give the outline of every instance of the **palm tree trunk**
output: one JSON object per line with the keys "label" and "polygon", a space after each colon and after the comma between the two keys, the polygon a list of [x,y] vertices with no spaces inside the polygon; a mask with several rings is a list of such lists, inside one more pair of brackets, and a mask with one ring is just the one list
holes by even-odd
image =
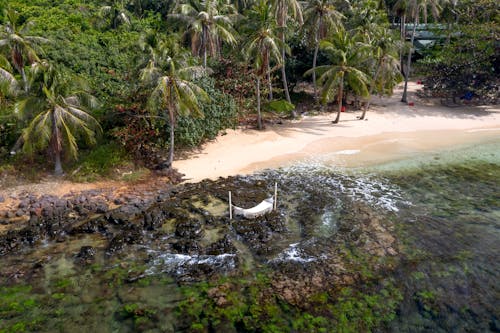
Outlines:
{"label": "palm tree trunk", "polygon": [[173,107],[169,107],[168,114],[169,112],[169,118],[170,126],[169,130],[170,134],[170,143],[168,161],[167,159],[168,167],[170,168],[173,162],[174,156],[174,127],[175,125],[174,120],[175,122]]}
{"label": "palm tree trunk", "polygon": [[59,129],[57,125],[56,118],[54,112],[52,112],[51,115],[52,129],[53,131],[51,139],[51,145],[53,150],[55,162],[54,175],[59,176],[63,174],[63,172],[61,160],[61,151],[62,149],[60,141],[60,136]]}
{"label": "palm tree trunk", "polygon": [[338,97],[338,109],[336,119],[331,123],[336,124],[338,123],[340,118],[340,114],[342,109],[343,103],[342,105],[343,95],[343,86],[344,76],[342,73],[340,80],[339,90]]}
{"label": "palm tree trunk", "polygon": [[205,26],[203,26],[202,30],[202,34],[203,42],[202,40],[203,46],[203,66],[206,70],[207,64],[207,30]]}
{"label": "palm tree trunk", "polygon": [[257,98],[257,115],[258,129],[261,130],[262,128],[261,109],[260,90],[260,76],[257,76],[256,92]]}
{"label": "palm tree trunk", "polygon": [[321,24],[321,20],[317,27],[317,30],[315,34],[315,47],[313,59],[313,70],[312,74],[313,82],[314,96],[314,100],[315,104],[318,104],[318,96],[316,80],[316,74],[315,70],[317,62],[317,58],[319,49],[319,31]]}
{"label": "palm tree trunk", "polygon": [[414,24],[411,37],[410,49],[408,54],[406,71],[404,76],[405,80],[404,88],[402,97],[401,102],[406,103],[408,102],[407,97],[408,80],[409,80],[411,65],[411,59],[416,28],[418,20],[418,16],[416,16],[414,23]]}
{"label": "palm tree trunk", "polygon": [[61,160],[61,152],[59,151],[60,152],[55,152],[55,167],[54,174],[57,176],[59,176],[63,174],[63,172]]}
{"label": "palm tree trunk", "polygon": [[25,67],[21,67],[20,71],[21,73],[22,78],[24,87],[24,90],[27,94],[29,90],[28,83],[26,75],[24,68]]}
{"label": "palm tree trunk", "polygon": [[[406,16],[404,13],[401,18],[400,27],[400,34],[401,40],[404,44],[405,43],[406,37],[406,29],[405,25],[406,23]],[[400,63],[401,73],[404,77],[405,74],[404,69],[404,59],[403,52],[401,52],[400,55]]]}
{"label": "palm tree trunk", "polygon": [[[271,74],[271,69],[269,64],[268,63],[267,77],[269,88],[269,101],[272,101],[273,99],[272,83]],[[269,59],[269,49],[267,52],[268,54],[267,59]]]}
{"label": "palm tree trunk", "polygon": [[[375,75],[374,76],[371,83],[369,91],[369,98],[372,96],[375,85],[376,80],[377,80],[381,70],[383,62],[383,55],[379,60]],[[361,117],[360,116],[359,120],[364,120],[365,118],[366,113],[370,106],[370,98],[364,108]]]}
{"label": "palm tree trunk", "polygon": [[[286,99],[288,103],[291,103],[291,100],[288,89],[288,85],[287,81],[285,64],[286,60],[286,57],[285,48],[283,45],[282,52],[282,63],[283,61],[281,68],[283,84],[285,95]],[[281,37],[283,44],[285,43],[285,36],[283,32]]]}

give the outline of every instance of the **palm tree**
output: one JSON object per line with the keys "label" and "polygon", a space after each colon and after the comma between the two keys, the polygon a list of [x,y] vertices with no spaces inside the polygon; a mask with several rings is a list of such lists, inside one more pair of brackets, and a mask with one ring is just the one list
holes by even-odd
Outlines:
{"label": "palm tree", "polygon": [[9,62],[7,58],[0,54],[0,90],[1,96],[14,96],[18,93],[19,85],[15,77],[12,72],[13,69]]}
{"label": "palm tree", "polygon": [[110,18],[112,28],[115,29],[121,24],[128,26],[131,26],[130,16],[127,10],[126,11],[124,0],[112,0],[110,4],[100,7],[100,13],[102,17],[106,17]]}
{"label": "palm tree", "polygon": [[413,47],[416,30],[417,26],[420,21],[421,13],[425,23],[427,23],[428,11],[430,8],[432,16],[436,19],[441,11],[441,3],[448,0],[399,0],[401,1],[405,1],[404,7],[406,11],[406,15],[413,18],[413,27],[411,35],[410,45],[410,49],[408,53],[406,68],[403,72],[405,81],[403,93],[401,101],[407,104],[407,92],[408,82],[410,74],[411,68],[411,58],[413,51]]}
{"label": "palm tree", "polygon": [[291,103],[291,100],[288,89],[288,85],[286,75],[286,70],[285,66],[287,49],[285,37],[285,33],[287,29],[287,22],[289,17],[296,19],[301,26],[303,23],[302,11],[302,7],[298,0],[272,0],[271,2],[273,10],[275,15],[277,26],[279,30],[279,37],[281,41],[281,68],[283,84],[286,99],[288,103]]}
{"label": "palm tree", "polygon": [[40,37],[27,35],[29,28],[32,23],[29,21],[18,27],[19,17],[19,13],[9,7],[3,12],[7,22],[2,26],[3,30],[0,34],[0,48],[7,48],[9,53],[11,65],[18,71],[22,78],[25,92],[28,92],[29,86],[25,70],[25,66],[26,64],[30,65],[39,60],[36,50],[38,42],[39,43],[47,42],[47,39]]}
{"label": "palm tree", "polygon": [[326,37],[327,34],[334,29],[336,29],[342,25],[341,20],[346,17],[337,11],[332,1],[330,0],[314,0],[309,2],[304,11],[305,27],[312,33],[314,40],[314,51],[312,73],[314,92],[314,98],[315,102],[318,102],[318,98],[316,78],[316,72],[315,70],[316,66],[320,40]]}
{"label": "palm tree", "polygon": [[265,73],[271,73],[270,60],[274,59],[278,65],[282,60],[280,49],[281,44],[280,41],[274,33],[273,24],[269,21],[270,13],[271,15],[270,9],[265,0],[260,0],[253,8],[259,21],[254,23],[260,24],[260,28],[250,36],[247,43],[244,48],[244,55],[247,61],[253,61],[253,65],[255,70],[256,80],[257,116],[258,126],[260,131],[262,128],[260,88],[261,79]]}
{"label": "palm tree", "polygon": [[[388,90],[388,94],[392,94],[392,90],[396,83],[401,81],[400,66],[399,59],[396,58],[399,47],[398,43],[393,37],[392,31],[386,27],[378,27],[373,30],[373,38],[370,42],[371,48],[371,59],[375,60],[374,69],[374,73],[370,80],[369,89],[369,97],[373,94],[376,89],[380,94],[384,94]],[[370,101],[368,101],[363,109],[362,114],[359,119],[364,121],[366,113],[370,106]]]}
{"label": "palm tree", "polygon": [[63,175],[61,156],[63,152],[76,160],[78,153],[78,138],[82,137],[89,144],[95,144],[97,133],[101,132],[101,128],[97,120],[88,113],[89,109],[97,107],[97,100],[85,91],[75,86],[75,83],[79,81],[63,74],[50,66],[46,66],[41,87],[41,95],[37,97],[30,97],[17,103],[15,109],[20,116],[31,113],[36,114],[22,133],[23,150],[28,153],[48,148],[54,159],[54,175]]}
{"label": "palm tree", "polygon": [[[333,123],[335,124],[339,122],[342,104],[345,83],[357,94],[364,97],[368,97],[368,85],[369,79],[367,75],[358,68],[364,59],[359,58],[366,53],[366,45],[356,42],[356,38],[348,34],[344,29],[340,29],[337,33],[333,34],[330,38],[323,40],[320,44],[321,49],[325,51],[330,57],[331,65],[325,65],[316,67],[316,71],[320,74],[318,82],[322,87],[322,100],[324,104],[329,100],[333,99],[335,94],[338,104],[338,110],[337,115]],[[312,74],[313,69],[306,71],[306,75]]]}
{"label": "palm tree", "polygon": [[187,23],[187,31],[191,37],[192,49],[194,54],[199,54],[201,49],[203,61],[203,67],[207,68],[207,54],[209,51],[212,56],[220,52],[221,40],[231,45],[235,45],[236,41],[236,32],[232,26],[232,19],[235,15],[236,11],[233,5],[221,0],[207,0],[203,1],[195,0],[190,0],[186,3],[182,4],[177,7],[177,13],[171,14],[168,17],[183,21]]}
{"label": "palm tree", "polygon": [[209,97],[205,91],[197,85],[192,80],[203,75],[207,72],[204,68],[197,66],[193,66],[181,67],[186,64],[179,61],[173,57],[175,52],[165,44],[160,43],[160,52],[156,53],[162,55],[155,61],[150,61],[147,66],[141,73],[141,80],[146,83],[154,83],[155,87],[150,96],[148,102],[148,106],[151,111],[155,113],[163,111],[165,120],[168,118],[170,143],[167,164],[170,168],[174,160],[175,130],[176,116],[179,114],[186,115],[192,112],[199,116],[203,116],[198,104],[204,101],[208,101]]}

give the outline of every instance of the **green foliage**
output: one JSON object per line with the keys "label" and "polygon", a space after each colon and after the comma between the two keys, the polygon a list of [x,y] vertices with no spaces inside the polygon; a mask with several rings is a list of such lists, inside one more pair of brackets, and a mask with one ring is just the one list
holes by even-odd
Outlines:
{"label": "green foliage", "polygon": [[268,106],[271,110],[281,114],[285,114],[289,113],[293,110],[295,109],[295,105],[291,103],[289,103],[285,100],[272,100],[268,105]]}
{"label": "green foliage", "polygon": [[443,96],[462,97],[468,92],[479,98],[484,102],[494,104],[498,102],[499,96],[497,87],[499,81],[497,72],[499,59],[498,46],[498,40],[500,36],[500,30],[497,24],[487,23],[481,24],[458,26],[453,37],[449,43],[435,49],[420,62],[421,67],[425,70],[425,86],[434,96]]}
{"label": "green foliage", "polygon": [[201,110],[204,114],[204,118],[196,118],[188,116],[179,116],[177,120],[177,125],[175,132],[177,142],[182,146],[196,146],[206,140],[214,139],[221,130],[235,126],[237,118],[237,109],[234,99],[229,95],[222,92],[215,87],[215,80],[208,77],[203,77],[196,82],[199,86],[207,92],[211,99],[208,103],[201,104]]}
{"label": "green foliage", "polygon": [[78,163],[73,166],[75,170],[72,176],[73,180],[80,181],[85,181],[94,180],[99,176],[108,176],[112,174],[117,167],[123,164],[127,161],[127,155],[124,149],[116,143],[110,143],[101,145],[94,149],[83,153]]}

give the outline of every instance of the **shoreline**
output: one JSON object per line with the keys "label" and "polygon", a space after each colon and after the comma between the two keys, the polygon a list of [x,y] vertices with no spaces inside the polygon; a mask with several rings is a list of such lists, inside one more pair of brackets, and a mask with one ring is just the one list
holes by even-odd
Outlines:
{"label": "shoreline", "polygon": [[415,93],[421,87],[414,82],[409,82],[409,101],[415,102],[413,107],[400,102],[401,84],[389,98],[375,98],[364,122],[357,119],[362,111],[349,111],[342,113],[339,124],[331,124],[334,113],[310,116],[306,115],[298,120],[285,121],[282,125],[272,125],[261,131],[250,129],[227,130],[224,135],[219,135],[216,139],[205,144],[198,153],[190,154],[187,158],[174,161],[174,167],[184,175],[184,181],[191,182],[230,176],[251,174],[264,169],[284,167],[296,163],[320,158],[336,166],[349,167],[366,166],[396,160],[418,154],[460,146],[477,144],[500,137],[500,109],[499,105],[489,106],[467,106],[452,108],[440,105],[434,100],[418,98]]}
{"label": "shoreline", "polygon": [[[334,113],[324,113],[317,115],[304,114],[299,120],[284,120],[282,124],[269,125],[262,131],[251,129],[229,129],[215,139],[205,144],[195,153],[190,153],[186,158],[175,160],[173,166],[184,175],[183,182],[197,182],[202,180],[238,175],[246,175],[266,169],[284,167],[297,163],[325,161],[330,165],[348,168],[362,167],[409,158],[417,154],[437,152],[440,150],[463,146],[471,146],[491,140],[500,140],[500,106],[466,106],[454,108],[437,105],[436,100],[418,99],[415,93],[419,87],[415,82],[409,82],[409,100],[415,102],[413,107],[399,102],[401,86],[388,98],[374,98],[365,122],[355,118],[362,112],[349,110],[341,114],[340,124],[331,124]],[[152,189],[159,189],[165,186],[165,177],[157,176],[139,183],[108,180],[86,183],[75,183],[64,179],[48,176],[38,181],[0,188],[0,210],[16,203],[15,197],[22,193],[30,193],[36,195],[74,195],[83,191],[96,190],[107,190],[118,195],[136,192],[147,192]]]}

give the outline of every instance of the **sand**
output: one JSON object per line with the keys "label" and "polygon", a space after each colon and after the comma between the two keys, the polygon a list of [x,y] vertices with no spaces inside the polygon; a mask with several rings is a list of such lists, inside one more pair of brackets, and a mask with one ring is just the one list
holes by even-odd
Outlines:
{"label": "sand", "polygon": [[[409,100],[414,102],[414,107],[400,103],[401,85],[391,98],[375,98],[367,116],[367,120],[361,121],[356,118],[361,112],[342,112],[340,124],[331,124],[335,115],[331,113],[312,116],[305,114],[298,120],[286,121],[279,125],[268,126],[264,131],[245,129],[229,130],[223,135],[204,145],[199,152],[189,154],[187,158],[174,161],[174,167],[184,174],[187,182],[195,182],[207,178],[214,179],[225,176],[250,174],[268,168],[276,168],[299,162],[313,162],[319,159],[324,163],[346,167],[357,167],[410,157],[415,154],[430,152],[462,145],[473,145],[500,139],[500,106],[448,108],[440,105],[439,101],[417,99],[414,92],[422,86],[410,82],[409,89]],[[24,192],[36,195],[49,194],[60,196],[92,189],[107,189],[114,192],[133,191],[136,187],[155,188],[166,183],[161,177],[154,177],[141,184],[134,185],[123,181],[101,181],[90,183],[75,183],[51,176],[34,183],[23,184],[0,189],[0,210],[16,206],[16,196]]]}
{"label": "sand", "polygon": [[282,124],[268,125],[265,130],[240,129],[230,130],[204,145],[200,151],[174,162],[174,167],[184,174],[187,181],[194,182],[207,178],[213,179],[234,175],[250,174],[268,168],[284,167],[293,163],[320,160],[324,162],[345,167],[357,167],[410,157],[415,154],[430,152],[457,146],[478,144],[500,138],[500,106],[464,106],[451,108],[441,105],[439,100],[417,98],[415,91],[422,87],[411,81],[409,87],[409,101],[414,103],[413,107],[400,102],[402,85],[397,88],[391,98],[374,98],[365,120],[359,121],[360,111],[347,111],[342,113],[339,124],[332,124],[334,113],[315,115],[304,114],[299,120],[286,121]]}

